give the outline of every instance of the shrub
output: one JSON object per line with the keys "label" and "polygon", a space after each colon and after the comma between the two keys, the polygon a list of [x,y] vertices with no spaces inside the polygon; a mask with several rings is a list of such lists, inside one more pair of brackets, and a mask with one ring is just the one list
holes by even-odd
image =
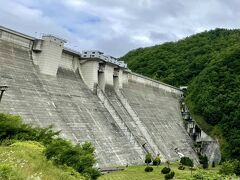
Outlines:
{"label": "shrub", "polygon": [[52,160],[57,164],[62,165],[66,164],[68,166],[73,168],[80,173],[82,173],[86,176],[89,177],[90,175],[91,179],[96,179],[101,174],[97,170],[92,168],[94,164],[96,161],[94,155],[94,148],[91,143],[87,142],[82,145],[77,145],[73,146],[70,142],[60,139],[55,139],[51,144],[47,146],[45,153],[45,154],[47,158]]}
{"label": "shrub", "polygon": [[145,172],[152,172],[153,170],[154,169],[150,166],[148,166],[145,168]]}
{"label": "shrub", "polygon": [[83,175],[84,175],[90,179],[92,180],[96,180],[100,175],[101,177],[101,175],[100,171],[94,168],[88,168],[83,171]]}
{"label": "shrub", "polygon": [[50,126],[46,128],[32,127],[31,125],[23,124],[22,120],[20,116],[15,116],[13,115],[0,113],[0,141],[3,141],[7,139],[12,140],[27,140],[42,142],[46,144],[50,143],[54,136],[59,135],[60,131],[56,132],[52,130],[52,126]]}
{"label": "shrub", "polygon": [[212,168],[214,168],[216,166],[214,160],[212,163]]}
{"label": "shrub", "polygon": [[238,176],[240,176],[240,161],[237,161],[237,159],[234,163],[234,173]]}
{"label": "shrub", "polygon": [[227,161],[223,163],[222,164],[219,170],[220,175],[221,174],[227,175],[231,175],[234,174],[234,163],[230,162],[231,161]]}
{"label": "shrub", "polygon": [[[202,155],[199,156],[200,164],[202,164],[203,169],[207,169],[208,167],[208,159],[206,155],[202,156]],[[214,165],[215,165],[215,164],[214,163]]]}
{"label": "shrub", "polygon": [[172,170],[170,168],[166,167],[164,167],[161,171],[162,174],[166,174],[170,172]]}
{"label": "shrub", "polygon": [[182,157],[180,161],[181,164],[187,166],[193,167],[193,161],[188,157]]}
{"label": "shrub", "polygon": [[177,168],[180,170],[184,170],[186,168],[182,165],[181,165]]}
{"label": "shrub", "polygon": [[202,173],[203,172],[197,172],[197,173],[193,175],[193,180],[203,180],[204,178],[204,177]]}
{"label": "shrub", "polygon": [[161,161],[159,156],[157,156],[153,161],[153,165],[156,166],[160,165]]}
{"label": "shrub", "polygon": [[176,173],[172,171],[172,172],[169,173],[165,175],[165,179],[173,179],[173,178],[175,174]]}
{"label": "shrub", "polygon": [[170,161],[168,160],[167,159],[166,163],[168,167],[169,169],[170,167]]}
{"label": "shrub", "polygon": [[145,162],[148,166],[152,161],[152,157],[151,153],[147,153],[145,157]]}

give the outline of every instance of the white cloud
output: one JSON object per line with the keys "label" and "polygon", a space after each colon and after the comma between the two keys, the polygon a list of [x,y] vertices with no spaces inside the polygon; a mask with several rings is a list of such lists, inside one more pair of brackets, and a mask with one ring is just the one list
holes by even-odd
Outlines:
{"label": "white cloud", "polygon": [[120,0],[32,0],[0,0],[0,24],[34,36],[35,32],[42,33],[52,33],[61,36],[69,41],[69,43],[81,50],[86,49],[98,49],[104,51],[109,54],[120,56],[132,49],[142,46],[148,46],[167,41],[175,40],[194,33],[218,27],[231,28],[238,28],[240,24],[240,9],[240,0],[198,0],[194,1],[190,0]]}

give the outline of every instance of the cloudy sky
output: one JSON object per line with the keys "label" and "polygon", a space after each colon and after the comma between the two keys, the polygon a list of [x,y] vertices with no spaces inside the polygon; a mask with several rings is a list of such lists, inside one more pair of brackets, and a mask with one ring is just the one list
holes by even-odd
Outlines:
{"label": "cloudy sky", "polygon": [[68,41],[68,46],[80,51],[84,50],[95,49],[103,51],[108,54],[118,57],[123,55],[131,49],[159,44],[168,41],[175,41],[179,39],[201,31],[217,28],[240,28],[240,0],[0,0],[0,25],[5,26],[30,35],[40,37],[43,33],[59,35]]}

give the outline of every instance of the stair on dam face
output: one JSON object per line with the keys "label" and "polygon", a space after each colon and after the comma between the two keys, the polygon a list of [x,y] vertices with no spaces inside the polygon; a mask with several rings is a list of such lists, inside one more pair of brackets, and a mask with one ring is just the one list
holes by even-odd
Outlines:
{"label": "stair on dam face", "polygon": [[122,92],[124,96],[137,115],[140,120],[148,130],[152,138],[157,145],[163,154],[165,159],[174,160],[179,158],[178,154],[176,153],[176,149],[184,155],[192,158],[197,159],[196,155],[191,146],[192,142],[185,129],[184,128],[181,116],[178,99],[173,94],[165,92],[164,90],[158,89],[141,84],[130,81],[123,89]]}
{"label": "stair on dam face", "polygon": [[142,158],[135,150],[129,142],[122,131],[117,125],[109,113],[100,101],[97,96],[92,93],[75,73],[61,69],[59,69],[57,77],[45,76],[38,73],[32,62],[29,49],[25,49],[4,41],[0,40],[0,83],[8,85],[9,89],[4,94],[0,107],[0,112],[4,112],[8,113],[21,115],[25,122],[46,127],[47,125],[54,124],[55,129],[62,130],[61,136],[72,141],[80,143],[84,141],[91,141],[96,148],[96,152],[98,163],[100,167],[107,167],[117,165],[136,164],[142,162]]}

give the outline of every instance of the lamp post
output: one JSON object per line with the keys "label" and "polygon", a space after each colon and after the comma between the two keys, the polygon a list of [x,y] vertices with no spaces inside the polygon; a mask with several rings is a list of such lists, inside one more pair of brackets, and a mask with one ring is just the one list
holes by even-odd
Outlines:
{"label": "lamp post", "polygon": [[7,90],[8,86],[0,86],[0,103],[4,92],[5,91]]}

